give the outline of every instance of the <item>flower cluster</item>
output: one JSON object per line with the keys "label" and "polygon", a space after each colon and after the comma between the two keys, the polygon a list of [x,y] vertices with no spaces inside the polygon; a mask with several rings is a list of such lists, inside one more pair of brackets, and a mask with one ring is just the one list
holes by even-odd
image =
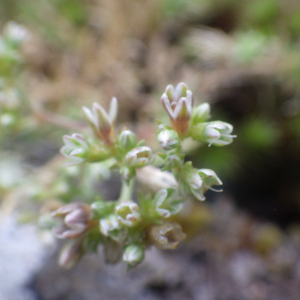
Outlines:
{"label": "flower cluster", "polygon": [[[62,250],[59,261],[60,265],[69,268],[74,266],[86,252],[97,251],[99,243],[103,245],[106,262],[114,263],[122,258],[129,268],[134,267],[144,259],[145,251],[150,244],[162,249],[174,249],[184,240],[185,236],[180,224],[175,222],[173,218],[180,213],[186,199],[192,199],[205,200],[204,193],[215,185],[222,185],[221,181],[214,171],[207,169],[196,169],[190,161],[184,162],[185,156],[181,146],[184,139],[188,137],[201,142],[205,142],[209,145],[223,146],[230,144],[235,136],[231,134],[233,129],[232,125],[219,121],[207,122],[210,115],[210,106],[205,102],[194,108],[194,96],[185,83],[180,83],[175,87],[168,85],[161,98],[162,105],[170,117],[170,125],[159,122],[157,139],[163,150],[155,155],[150,147],[144,145],[142,141],[138,141],[136,135],[128,129],[118,132],[115,128],[117,112],[117,98],[112,98],[108,113],[101,105],[94,103],[92,109],[83,107],[84,117],[94,133],[94,138],[87,138],[78,133],[64,136],[64,145],[61,150],[62,154],[69,159],[69,164],[80,164],[84,162],[94,162],[109,161],[109,168],[118,169],[122,177],[122,186],[119,199],[115,201],[109,201],[97,200],[90,205],[81,203],[66,204],[51,214],[52,233],[58,238],[68,240]],[[166,174],[173,180],[168,180],[165,187],[160,183],[155,193],[144,194],[139,191],[138,202],[133,201],[134,180],[140,169],[146,167],[150,170],[149,177],[158,171]],[[162,169],[152,166],[157,157],[162,163]]]}

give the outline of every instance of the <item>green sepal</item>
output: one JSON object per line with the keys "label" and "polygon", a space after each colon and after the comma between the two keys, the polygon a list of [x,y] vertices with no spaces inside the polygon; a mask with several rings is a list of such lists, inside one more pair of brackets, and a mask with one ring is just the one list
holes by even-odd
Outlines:
{"label": "green sepal", "polygon": [[91,208],[93,212],[93,219],[100,219],[105,217],[113,213],[114,213],[115,203],[116,202],[110,201],[98,201],[91,204]]}

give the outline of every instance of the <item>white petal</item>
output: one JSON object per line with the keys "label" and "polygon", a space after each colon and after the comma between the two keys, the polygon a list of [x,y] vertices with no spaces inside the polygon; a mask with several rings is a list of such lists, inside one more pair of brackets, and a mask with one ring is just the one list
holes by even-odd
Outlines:
{"label": "white petal", "polygon": [[166,93],[164,93],[161,98],[162,103],[168,114],[170,118],[174,119],[175,118],[174,115],[173,108],[172,110],[171,104]]}
{"label": "white petal", "polygon": [[118,109],[118,101],[116,97],[113,97],[111,100],[109,111],[109,117],[111,125],[113,125],[115,123],[117,115]]}

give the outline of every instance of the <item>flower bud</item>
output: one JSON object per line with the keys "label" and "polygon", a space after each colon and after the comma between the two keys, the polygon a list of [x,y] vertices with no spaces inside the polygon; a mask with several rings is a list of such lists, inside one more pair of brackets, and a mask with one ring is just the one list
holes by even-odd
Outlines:
{"label": "flower bud", "polygon": [[199,123],[205,122],[209,117],[210,115],[210,105],[207,103],[203,103],[193,109],[191,121],[192,124],[195,125]]}
{"label": "flower bud", "polygon": [[134,148],[137,144],[137,140],[135,135],[132,131],[128,130],[124,130],[119,136],[119,139],[118,139],[120,150],[124,153],[126,153]]}
{"label": "flower bud", "polygon": [[178,223],[170,222],[165,222],[165,223],[158,225],[154,225],[149,228],[148,236],[150,241],[157,247],[161,249],[176,249],[179,243],[184,240],[186,236],[183,232],[181,227]]}
{"label": "flower bud", "polygon": [[185,97],[187,93],[188,88],[186,84],[182,82],[181,82],[175,87],[175,89],[173,85],[168,85],[166,88],[165,92],[168,97],[169,101],[172,102],[178,102],[178,101],[181,97]]}
{"label": "flower bud", "polygon": [[58,238],[63,239],[69,239],[77,237],[83,234],[88,228],[88,224],[91,219],[91,211],[89,206],[85,204],[81,203],[72,203],[61,207],[57,210],[52,213],[52,217],[57,219],[61,221],[59,225],[54,226],[52,230],[53,234]]}
{"label": "flower bud", "polygon": [[84,253],[84,251],[82,245],[82,240],[80,239],[74,239],[69,241],[63,246],[63,247],[60,252],[59,258],[58,262],[60,266],[66,269],[71,269],[77,265]]}
{"label": "flower bud", "polygon": [[126,264],[127,262],[128,267],[134,267],[138,264],[143,261],[144,257],[144,247],[137,245],[131,244],[133,245],[128,245],[125,249],[123,256],[123,260]]}
{"label": "flower bud", "polygon": [[89,147],[88,143],[82,135],[75,133],[71,135],[73,136],[65,135],[63,138],[65,145],[61,148],[60,152],[71,161],[67,164],[70,166],[71,165],[79,164],[85,161],[88,155]]}
{"label": "flower bud", "polygon": [[141,218],[141,216],[139,212],[139,206],[135,203],[131,201],[125,201],[127,202],[123,202],[114,208],[117,215],[118,222],[123,225],[130,227],[132,227],[138,224]]}
{"label": "flower bud", "polygon": [[200,123],[192,127],[190,133],[191,137],[196,140],[206,142],[210,145],[212,144],[218,146],[222,146],[230,144],[236,136],[229,134],[233,131],[233,126],[230,124],[220,121],[213,121],[215,122],[204,123]]}
{"label": "flower bud", "polygon": [[151,148],[146,146],[141,146],[143,147],[139,147],[135,148],[126,154],[124,161],[127,166],[130,167],[138,168],[139,167],[143,167],[150,164],[154,161],[154,156],[153,156]]}
{"label": "flower bud", "polygon": [[191,117],[192,113],[192,108],[194,100],[192,92],[190,91],[184,83],[179,83],[175,88],[171,85],[167,86],[165,93],[162,95],[161,100],[163,106],[167,112],[170,118],[171,126],[178,134],[182,138],[187,134],[189,127],[189,121]]}
{"label": "flower bud", "polygon": [[163,130],[161,131],[160,131],[157,137],[159,143],[165,151],[166,150],[170,150],[175,148],[180,144],[180,140],[178,135],[176,131],[172,130]]}
{"label": "flower bud", "polygon": [[106,217],[100,220],[99,224],[100,226],[100,232],[105,236],[109,237],[118,242],[122,237],[122,233],[120,229],[121,229],[118,219],[116,214],[111,214]]}
{"label": "flower bud", "polygon": [[117,114],[117,109],[118,107],[117,100],[114,96],[111,101],[110,108],[108,113],[104,110],[102,106],[97,103],[93,103],[92,111],[86,107],[82,107],[85,119],[87,123],[93,130],[95,134],[98,138],[102,140],[106,143],[111,144],[112,136]]}

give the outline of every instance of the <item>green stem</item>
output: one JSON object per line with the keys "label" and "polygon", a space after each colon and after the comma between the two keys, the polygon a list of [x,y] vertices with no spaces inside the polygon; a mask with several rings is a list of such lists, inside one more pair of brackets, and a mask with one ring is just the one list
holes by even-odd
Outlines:
{"label": "green stem", "polygon": [[118,203],[121,203],[125,201],[132,200],[133,189],[134,185],[134,180],[130,180],[129,184],[128,185],[123,181],[122,180],[122,185],[120,195],[118,201]]}

